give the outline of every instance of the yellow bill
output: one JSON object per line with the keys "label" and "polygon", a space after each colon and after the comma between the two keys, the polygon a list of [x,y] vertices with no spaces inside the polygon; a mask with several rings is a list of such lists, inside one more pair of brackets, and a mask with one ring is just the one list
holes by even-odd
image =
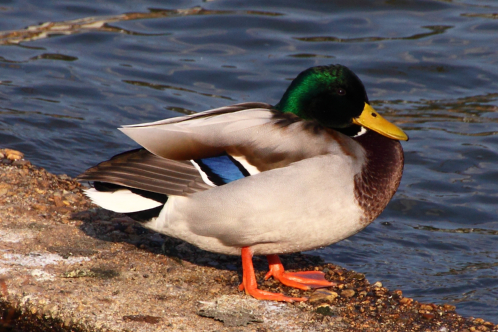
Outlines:
{"label": "yellow bill", "polygon": [[391,139],[402,140],[407,141],[408,137],[406,133],[401,129],[395,125],[385,119],[370,106],[369,104],[365,103],[365,106],[360,116],[356,118],[353,118],[353,123],[365,127]]}

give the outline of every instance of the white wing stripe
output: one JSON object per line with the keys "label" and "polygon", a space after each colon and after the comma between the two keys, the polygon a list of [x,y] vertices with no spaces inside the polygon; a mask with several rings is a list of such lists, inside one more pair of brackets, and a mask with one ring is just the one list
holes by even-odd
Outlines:
{"label": "white wing stripe", "polygon": [[231,157],[241,164],[244,169],[251,175],[257,174],[261,172],[254,166],[248,162],[244,156],[232,156],[231,154]]}
{"label": "white wing stripe", "polygon": [[197,170],[201,176],[202,180],[207,184],[211,186],[216,187],[216,185],[208,178],[207,174],[203,171],[202,170],[199,166],[194,160],[190,160],[190,161]]}

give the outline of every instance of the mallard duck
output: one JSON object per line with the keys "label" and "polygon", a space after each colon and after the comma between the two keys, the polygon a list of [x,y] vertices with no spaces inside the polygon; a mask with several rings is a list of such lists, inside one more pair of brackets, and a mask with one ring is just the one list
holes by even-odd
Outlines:
{"label": "mallard duck", "polygon": [[78,179],[94,183],[86,192],[93,202],[108,210],[128,214],[152,230],[186,241],[208,251],[230,255],[241,255],[243,271],[241,290],[258,299],[293,302],[306,300],[258,289],[252,261],[253,255],[267,255],[270,269],[265,278],[273,277],[288,286],[303,289],[334,286],[321,271],[286,272],[277,255],[314,249],[338,242],[362,230],[381,213],[398,188],[403,170],[403,151],[399,140],[408,140],[408,136],[399,128],[382,117],[371,107],[362,81],[347,67],[340,65],[312,67],[302,72],[294,79],[279,102],[274,106],[264,103],[243,103],[150,123],[123,126],[120,130],[144,148],[120,154],[85,171]]}

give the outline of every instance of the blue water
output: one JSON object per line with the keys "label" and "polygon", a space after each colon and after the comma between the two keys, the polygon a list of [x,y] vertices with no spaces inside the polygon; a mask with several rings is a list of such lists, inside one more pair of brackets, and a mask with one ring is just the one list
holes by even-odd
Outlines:
{"label": "blue water", "polygon": [[[62,1],[52,2],[11,0],[0,2],[0,145],[24,151],[28,159],[52,172],[76,175],[94,164],[135,145],[115,128],[120,125],[158,120],[245,101],[277,102],[292,78],[302,70],[311,66],[338,63],[348,66],[360,76],[376,109],[406,130],[411,139],[403,144],[406,160],[404,177],[397,194],[384,213],[368,228],[350,239],[315,252],[327,260],[365,273],[371,282],[379,280],[386,286],[422,301],[454,304],[461,315],[479,317],[498,323],[498,208],[497,204],[498,162],[498,16],[498,2],[494,0],[428,1],[301,1],[139,1]],[[40,25],[48,22],[59,22],[54,25]]]}

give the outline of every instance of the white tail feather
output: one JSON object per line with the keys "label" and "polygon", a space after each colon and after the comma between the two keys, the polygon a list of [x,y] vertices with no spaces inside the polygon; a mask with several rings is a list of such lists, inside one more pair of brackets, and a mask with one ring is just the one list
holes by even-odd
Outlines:
{"label": "white tail feather", "polygon": [[105,209],[120,213],[129,213],[141,211],[161,206],[163,204],[154,200],[133,193],[129,190],[125,189],[121,189],[114,192],[104,192],[98,191],[93,188],[91,188],[84,191],[85,195],[91,199],[93,203],[97,204]]}

